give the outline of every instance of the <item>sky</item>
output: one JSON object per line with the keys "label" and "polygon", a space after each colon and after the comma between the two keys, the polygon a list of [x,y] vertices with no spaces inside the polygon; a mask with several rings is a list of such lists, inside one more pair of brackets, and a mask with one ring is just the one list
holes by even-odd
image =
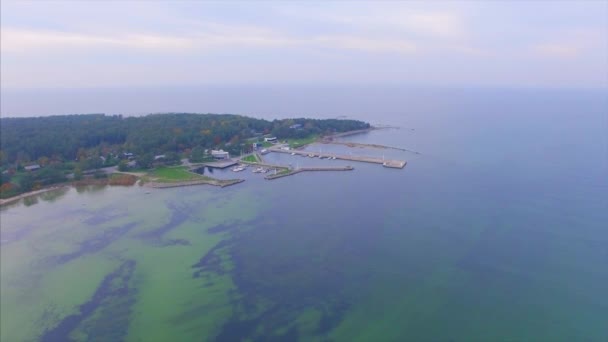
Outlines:
{"label": "sky", "polygon": [[608,1],[424,1],[361,2],[345,1],[308,2],[216,2],[190,1],[178,2],[148,1],[23,1],[1,0],[1,73],[0,82],[3,89],[211,85],[334,84],[391,84],[461,86],[554,87],[595,88],[608,87]]}

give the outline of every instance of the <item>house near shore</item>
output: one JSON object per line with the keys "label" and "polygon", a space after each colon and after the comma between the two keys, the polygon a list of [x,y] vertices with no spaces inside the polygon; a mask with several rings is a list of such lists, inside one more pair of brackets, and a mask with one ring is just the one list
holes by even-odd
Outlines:
{"label": "house near shore", "polygon": [[42,167],[38,164],[31,164],[33,165],[26,166],[24,167],[25,171],[34,171],[39,169]]}
{"label": "house near shore", "polygon": [[229,159],[230,157],[229,152],[225,151],[224,152],[221,148],[220,150],[211,150],[211,154],[214,159],[224,160],[225,159]]}

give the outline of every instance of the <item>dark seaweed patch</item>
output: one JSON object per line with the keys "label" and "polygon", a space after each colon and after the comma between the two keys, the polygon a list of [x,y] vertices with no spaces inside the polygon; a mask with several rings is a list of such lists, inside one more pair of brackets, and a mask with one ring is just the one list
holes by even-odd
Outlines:
{"label": "dark seaweed patch", "polygon": [[326,334],[336,327],[342,321],[344,316],[347,312],[351,306],[346,302],[342,301],[338,301],[331,304],[329,309],[324,310],[321,318],[318,324],[318,333],[322,334]]}
{"label": "dark seaweed patch", "polygon": [[110,341],[124,340],[128,327],[128,320],[134,300],[134,290],[130,288],[128,284],[134,273],[136,262],[132,260],[127,260],[111,273],[106,275],[91,298],[79,307],[79,313],[71,315],[65,318],[55,327],[44,332],[40,338],[41,341],[71,341],[70,334],[76,329],[82,326],[82,331],[88,336],[87,340]]}
{"label": "dark seaweed patch", "polygon": [[104,211],[100,212],[96,212],[90,217],[84,220],[83,222],[89,225],[93,225],[94,226],[106,223],[118,218],[126,217],[128,215],[125,212],[117,214],[110,214]]}
{"label": "dark seaweed patch", "polygon": [[188,220],[189,216],[189,210],[183,208],[179,208],[174,204],[170,203],[166,206],[171,210],[171,217],[168,223],[165,224],[156,229],[139,234],[139,237],[148,240],[158,240],[162,239],[165,234],[172,230],[176,228]]}
{"label": "dark seaweed patch", "polygon": [[[211,232],[228,232],[232,236],[205,254],[193,267],[197,269],[192,276],[200,279],[202,286],[210,282],[215,274],[224,274],[228,271],[237,290],[229,293],[234,312],[213,339],[217,341],[296,341],[312,333],[320,339],[327,339],[330,332],[340,324],[351,307],[354,293],[344,291],[353,285],[368,281],[372,271],[367,267],[345,268],[344,265],[368,264],[366,259],[374,245],[369,243],[377,236],[378,229],[369,229],[374,225],[370,218],[362,218],[346,231],[340,221],[330,222],[320,228],[316,226],[314,217],[295,220],[288,212],[275,211],[259,215],[255,220],[243,223],[256,229],[232,229],[224,224],[214,227]],[[320,313],[319,321],[313,322],[312,331],[305,331],[299,326],[301,315],[310,309]],[[228,254],[233,266],[227,271],[221,267]]]}
{"label": "dark seaweed patch", "polygon": [[161,246],[173,246],[178,245],[185,246],[189,246],[191,245],[190,241],[183,239],[170,239],[166,240],[163,240],[161,244],[163,245]]}
{"label": "dark seaweed patch", "polygon": [[39,227],[31,224],[23,227],[16,231],[10,232],[3,231],[5,232],[0,231],[0,244],[3,245],[18,241],[22,239],[38,228]]}
{"label": "dark seaweed patch", "polygon": [[231,231],[239,226],[235,224],[235,225],[220,224],[218,225],[217,225],[208,229],[207,228],[207,232],[213,234],[218,233]]}
{"label": "dark seaweed patch", "polygon": [[200,278],[204,272],[211,272],[222,275],[226,272],[221,265],[222,259],[219,253],[223,249],[230,244],[230,240],[224,240],[219,243],[206,253],[198,262],[191,266],[193,268],[198,270],[193,273],[193,278]]}
{"label": "dark seaweed patch", "polygon": [[[271,321],[275,321],[280,312],[277,307],[264,313],[254,318],[242,320],[235,319],[231,320],[224,324],[220,333],[216,336],[214,340],[220,342],[224,342],[250,340],[257,342],[264,342],[268,341],[273,342],[290,342],[299,340],[299,333],[296,326],[291,326],[285,333],[279,334],[273,334],[272,331],[276,327],[272,324],[267,324]],[[282,320],[283,327],[288,326],[289,322],[285,320]],[[256,332],[261,328],[262,332],[260,337]]]}
{"label": "dark seaweed patch", "polygon": [[100,235],[80,243],[79,247],[76,251],[69,253],[50,257],[48,260],[53,263],[57,263],[62,264],[87,254],[95,253],[103,249],[113,242],[119,239],[137,225],[137,223],[130,223],[123,226],[107,229]]}

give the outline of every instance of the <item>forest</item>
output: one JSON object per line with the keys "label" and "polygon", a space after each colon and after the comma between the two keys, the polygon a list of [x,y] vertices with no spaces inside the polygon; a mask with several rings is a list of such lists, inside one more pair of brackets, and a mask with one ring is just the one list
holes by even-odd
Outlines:
{"label": "forest", "polygon": [[[43,185],[64,181],[67,173],[84,171],[123,163],[126,155],[133,156],[141,168],[151,167],[155,155],[164,154],[168,160],[177,161],[181,158],[201,159],[204,149],[224,149],[234,155],[249,151],[252,147],[251,142],[260,139],[265,135],[275,136],[279,139],[302,138],[312,135],[324,135],[340,132],[369,128],[370,124],[356,120],[295,118],[272,121],[231,114],[204,114],[170,113],[131,117],[125,117],[121,115],[85,114],[24,118],[0,118],[0,168],[2,172],[2,194],[31,190],[33,184]],[[24,167],[35,164],[42,168],[34,172],[25,172]]]}

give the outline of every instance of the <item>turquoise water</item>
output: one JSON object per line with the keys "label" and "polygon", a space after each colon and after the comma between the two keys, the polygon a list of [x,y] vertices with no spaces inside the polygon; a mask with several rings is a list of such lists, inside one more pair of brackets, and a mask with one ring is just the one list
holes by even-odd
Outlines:
{"label": "turquoise water", "polygon": [[[327,165],[355,165],[353,172],[305,173],[270,181],[249,173],[246,182],[224,189],[203,186],[171,189],[113,188],[70,189],[1,209],[1,337],[2,341],[41,340],[180,340],[257,341],[280,340],[390,341],[411,340],[442,341],[604,341],[608,339],[608,194],[607,99],[603,93],[530,91],[512,92],[461,92],[407,95],[375,108],[363,97],[344,104],[352,117],[401,127],[344,138],[350,141],[382,144],[417,150],[420,154],[390,150],[372,150],[322,145],[309,148],[345,153],[382,155],[409,161],[404,170],[387,169],[374,165],[326,160]],[[323,161],[294,156],[270,154],[267,160],[304,165]],[[320,116],[333,116],[339,105],[336,101],[325,114],[318,103]]]}

